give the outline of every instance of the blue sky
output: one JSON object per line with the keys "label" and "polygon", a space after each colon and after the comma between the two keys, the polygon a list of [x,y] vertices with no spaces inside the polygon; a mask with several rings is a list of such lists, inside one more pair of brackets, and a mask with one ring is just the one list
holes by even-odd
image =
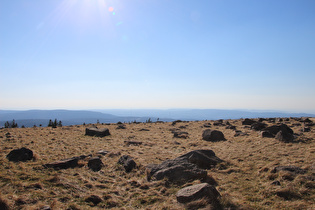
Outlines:
{"label": "blue sky", "polygon": [[246,0],[204,0],[198,1],[170,0],[4,0],[0,2],[0,109],[50,109],[151,108],[210,108],[233,109],[254,109],[315,112],[315,0],[266,0],[262,1]]}

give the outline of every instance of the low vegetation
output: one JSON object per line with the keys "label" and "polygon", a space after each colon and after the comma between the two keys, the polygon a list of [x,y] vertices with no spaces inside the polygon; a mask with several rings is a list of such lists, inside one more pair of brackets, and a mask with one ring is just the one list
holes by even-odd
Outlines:
{"label": "low vegetation", "polygon": [[[179,121],[167,123],[162,122],[134,123],[122,123],[124,128],[116,124],[79,125],[58,127],[4,128],[0,130],[0,209],[110,209],[196,209],[200,208],[217,209],[315,209],[315,134],[314,117],[308,120],[298,118],[290,119],[267,119],[263,121],[264,127],[282,123],[287,125],[294,131],[294,140],[288,142],[273,138],[264,138],[259,131],[252,129],[250,125],[243,125],[243,120],[204,121],[188,122]],[[207,180],[195,180],[180,184],[174,184],[165,179],[156,181],[147,179],[146,166],[150,164],[159,164],[168,159],[173,159],[194,150],[211,149],[223,162],[210,169],[206,170],[208,174]],[[181,188],[205,182],[215,186],[220,195],[218,202],[215,206],[211,205],[207,199],[196,200],[184,205],[176,201],[176,194]],[[11,151],[23,147],[33,150],[34,156],[32,160],[16,162],[10,161],[6,157]],[[52,162],[79,156],[84,157],[79,160],[77,167],[64,169],[49,168],[44,165]],[[209,141],[203,140],[202,133],[208,129],[221,131],[224,135],[224,141]],[[109,128],[110,135],[102,137],[84,135],[87,127]],[[117,162],[124,154],[132,157],[137,167],[128,172]],[[87,163],[89,158],[99,156],[103,164],[101,170],[90,170]]]}

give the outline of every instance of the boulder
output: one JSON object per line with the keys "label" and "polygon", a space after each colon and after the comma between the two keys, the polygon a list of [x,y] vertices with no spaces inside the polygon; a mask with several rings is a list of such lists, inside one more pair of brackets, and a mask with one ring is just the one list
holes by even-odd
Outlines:
{"label": "boulder", "polygon": [[197,200],[205,198],[206,199],[211,203],[213,203],[217,202],[217,198],[221,195],[220,194],[216,189],[214,186],[210,185],[207,183],[200,183],[202,184],[198,184],[186,187],[178,191],[176,194],[177,201],[181,203],[186,203]]}
{"label": "boulder", "polygon": [[261,131],[260,134],[261,137],[266,138],[273,138],[274,137],[270,132],[266,131]]}
{"label": "boulder", "polygon": [[263,129],[263,131],[267,131],[273,135],[275,136],[279,131],[284,131],[282,132],[293,134],[293,130],[290,128],[285,124],[279,124],[281,125],[276,125],[270,126],[266,128]]}
{"label": "boulder", "polygon": [[167,160],[163,162],[160,164],[156,164],[148,165],[147,168],[147,176],[148,180],[154,179],[157,180],[161,180],[165,178],[167,178],[169,182],[176,183],[186,183],[184,182],[200,179],[205,179],[207,176],[207,171],[200,169],[194,164],[190,163],[185,160],[181,159],[174,159],[172,160]]}
{"label": "boulder", "polygon": [[122,155],[118,161],[118,164],[123,165],[124,168],[126,172],[128,172],[132,171],[132,169],[136,168],[136,164],[132,157],[131,157],[128,155],[123,155],[123,157]]}
{"label": "boulder", "polygon": [[282,130],[281,130],[276,134],[275,138],[281,141],[286,142],[291,142],[295,139],[294,138],[293,134],[286,132]]}
{"label": "boulder", "polygon": [[23,147],[19,149],[15,149],[10,152],[6,157],[9,161],[17,162],[21,161],[25,161],[32,160],[33,158],[33,151],[27,148]]}
{"label": "boulder", "polygon": [[93,157],[95,158],[91,158],[88,162],[88,166],[91,170],[96,171],[102,170],[101,169],[103,166],[104,165],[99,157]]}
{"label": "boulder", "polygon": [[186,138],[184,139],[188,138],[188,133],[187,132],[179,131],[175,131],[173,132],[174,136],[172,137],[177,138]]}
{"label": "boulder", "polygon": [[86,128],[85,133],[85,135],[89,136],[93,136],[102,137],[110,135],[109,129],[106,128],[100,129],[92,127],[88,128]]}
{"label": "boulder", "polygon": [[44,167],[57,169],[61,169],[74,168],[79,166],[78,161],[82,158],[78,157],[74,157],[70,158],[57,161],[43,165]]}
{"label": "boulder", "polygon": [[219,163],[223,162],[224,161],[217,157],[216,157],[215,153],[211,150],[196,150],[189,152],[181,156],[176,158],[176,159],[183,160],[188,161],[186,162],[192,163],[196,165],[200,168],[205,169],[210,169],[212,168]]}
{"label": "boulder", "polygon": [[201,180],[207,178],[207,173],[204,169],[209,169],[213,167],[217,164],[224,161],[215,156],[215,153],[211,150],[195,150],[185,154],[174,159],[164,161],[160,164],[152,164],[147,166],[147,174],[148,180],[154,179],[159,180],[166,178],[171,182],[176,183],[184,183],[188,181],[195,180]]}
{"label": "boulder", "polygon": [[204,131],[202,135],[203,139],[203,140],[215,142],[218,141],[225,141],[226,139],[225,140],[224,135],[221,131],[208,129]]}
{"label": "boulder", "polygon": [[242,125],[251,125],[255,123],[257,121],[250,119],[247,118],[242,121]]}
{"label": "boulder", "polygon": [[256,122],[251,125],[251,129],[258,131],[259,131],[267,127],[267,124],[260,122]]}

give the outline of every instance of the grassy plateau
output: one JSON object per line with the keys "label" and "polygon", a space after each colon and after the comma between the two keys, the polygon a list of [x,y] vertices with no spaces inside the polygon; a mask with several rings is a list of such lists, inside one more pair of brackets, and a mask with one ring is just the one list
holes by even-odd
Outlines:
{"label": "grassy plateau", "polygon": [[[6,206],[10,209],[181,209],[214,209],[204,200],[195,201],[186,205],[178,203],[175,196],[176,192],[184,187],[200,183],[199,179],[181,185],[171,184],[167,180],[153,181],[147,181],[146,166],[150,164],[158,164],[167,159],[173,159],[190,151],[200,149],[211,149],[224,162],[211,169],[207,170],[209,178],[209,183],[214,184],[220,195],[220,209],[315,209],[315,126],[310,126],[310,131],[304,132],[305,123],[295,118],[286,119],[276,119],[275,122],[265,121],[268,126],[275,125],[280,122],[286,124],[294,131],[295,139],[291,143],[282,142],[274,138],[263,138],[259,133],[247,125],[242,125],[242,119],[236,120],[224,120],[222,124],[213,125],[215,121],[163,122],[145,123],[124,123],[126,129],[117,129],[118,124],[94,124],[99,128],[108,128],[111,135],[104,137],[93,137],[85,135],[85,129],[94,125],[79,125],[58,127],[8,128],[0,129],[0,206]],[[80,161],[80,167],[56,170],[42,165],[63,159],[90,154],[94,157],[99,156],[104,164],[101,170],[96,172],[89,169],[87,165],[88,158]],[[6,157],[11,150],[25,147],[34,151],[34,159],[26,162],[10,162]],[[207,129],[222,131],[227,141],[210,142],[202,139],[202,132]],[[137,164],[137,168],[128,173],[117,162],[122,155],[130,155]],[[307,171],[303,174],[295,174],[284,171],[272,173],[273,169],[278,166],[296,166]],[[176,129],[189,133],[176,137],[171,131]],[[239,135],[235,135],[235,130],[227,128],[227,123],[237,127]],[[89,201],[92,195],[100,199],[97,204]],[[105,156],[96,153],[101,150],[109,151]],[[137,141],[143,144],[129,144],[125,141]],[[309,118],[314,122],[315,118]]]}

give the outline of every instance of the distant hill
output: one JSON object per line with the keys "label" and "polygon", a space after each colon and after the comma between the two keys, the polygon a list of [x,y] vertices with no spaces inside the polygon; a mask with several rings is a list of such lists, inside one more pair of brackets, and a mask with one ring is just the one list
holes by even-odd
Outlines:
{"label": "distant hill", "polygon": [[212,109],[168,109],[164,110],[154,109],[106,109],[102,110],[96,110],[103,113],[113,114],[119,116],[126,116],[130,115],[135,116],[149,116],[159,118],[167,118],[185,120],[206,120],[229,119],[252,118],[256,118],[263,117],[261,118],[278,117],[315,117],[315,114],[299,113],[276,112],[268,111],[258,111],[236,110]]}
{"label": "distant hill", "polygon": [[23,125],[26,127],[37,126],[41,125],[45,127],[48,125],[49,119],[55,120],[53,119],[61,120],[63,125],[73,125],[86,123],[86,124],[99,122],[104,123],[131,122],[137,121],[138,122],[146,122],[149,118],[153,121],[159,120],[167,122],[177,120],[185,120],[189,121],[202,120],[232,119],[247,118],[255,118],[262,117],[266,118],[271,117],[315,117],[315,114],[299,113],[271,112],[263,111],[253,111],[231,110],[209,109],[170,109],[166,110],[152,109],[106,109],[104,110],[93,110],[89,111],[83,110],[29,110],[25,111],[7,110],[0,110],[0,127],[3,127],[5,122],[15,120],[19,127]]}
{"label": "distant hill", "polygon": [[[6,121],[12,122],[13,118],[20,128],[23,124],[26,127],[31,127],[35,125],[37,126],[41,125],[45,127],[47,126],[50,119],[54,120],[55,119],[62,121],[62,125],[73,125],[87,123],[85,124],[101,122],[102,123],[116,123],[120,121],[123,122],[135,122],[133,121],[142,122],[146,122],[150,117],[117,116],[94,111],[89,111],[81,110],[83,111],[67,110],[33,110],[21,111],[9,110],[11,111],[5,110],[0,110],[0,127],[3,127]],[[166,121],[171,121],[174,119],[160,119]],[[156,118],[152,117],[151,120],[156,122]]]}

